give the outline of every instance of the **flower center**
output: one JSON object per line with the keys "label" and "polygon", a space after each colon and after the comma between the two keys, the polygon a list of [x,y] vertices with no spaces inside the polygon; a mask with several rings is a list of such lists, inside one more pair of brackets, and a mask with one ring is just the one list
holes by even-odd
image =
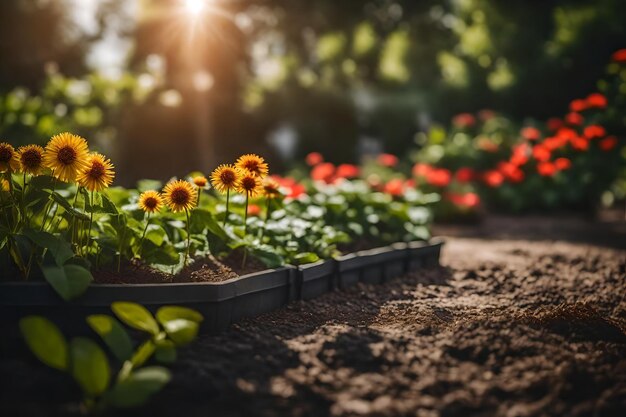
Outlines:
{"label": "flower center", "polygon": [[41,153],[35,150],[28,150],[21,154],[21,161],[24,166],[32,169],[37,168],[41,165],[42,161],[42,157]]}
{"label": "flower center", "polygon": [[9,148],[5,147],[0,147],[0,163],[8,163],[12,158],[13,154],[11,150]]}
{"label": "flower center", "polygon": [[187,190],[180,188],[173,190],[171,194],[171,199],[174,204],[179,205],[184,205],[188,203],[189,201],[190,196]]}
{"label": "flower center", "polygon": [[220,179],[223,184],[227,186],[228,186],[232,185],[235,181],[236,177],[234,172],[231,170],[224,170],[220,175]]}
{"label": "flower center", "polygon": [[91,167],[88,172],[88,176],[92,179],[94,180],[98,180],[102,178],[105,174],[105,166],[101,163],[98,161],[93,161]]}
{"label": "flower center", "polygon": [[249,191],[253,190],[256,186],[256,182],[254,178],[250,177],[244,177],[242,181],[242,186],[245,190]]}
{"label": "flower center", "polygon": [[58,153],[57,158],[60,163],[64,165],[70,165],[76,161],[76,156],[77,158],[76,152],[72,147],[66,146],[62,148],[58,151]]}
{"label": "flower center", "polygon": [[158,203],[156,198],[152,197],[149,197],[144,200],[144,206],[148,208],[149,209],[155,209]]}
{"label": "flower center", "polygon": [[259,165],[257,161],[251,160],[250,161],[246,161],[245,166],[246,169],[251,172],[258,173],[259,171]]}

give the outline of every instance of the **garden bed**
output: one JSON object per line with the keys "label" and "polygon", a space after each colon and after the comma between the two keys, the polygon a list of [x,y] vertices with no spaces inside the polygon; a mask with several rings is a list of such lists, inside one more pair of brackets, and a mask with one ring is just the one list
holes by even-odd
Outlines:
{"label": "garden bed", "polygon": [[82,296],[70,302],[62,300],[47,282],[10,282],[0,283],[0,313],[5,323],[14,328],[20,317],[31,314],[45,315],[63,327],[78,329],[85,326],[84,317],[89,314],[107,312],[111,303],[117,301],[130,301],[139,303],[154,311],[161,306],[173,304],[193,308],[205,316],[201,329],[206,332],[218,331],[243,318],[255,316],[278,309],[295,300],[314,298],[338,288],[346,288],[359,282],[372,283],[381,283],[426,265],[437,265],[443,240],[434,238],[427,242],[400,243],[385,247],[362,251],[337,258],[294,267],[289,266],[251,273],[219,282],[215,279],[198,282],[164,282],[159,274],[154,275],[155,282],[145,282],[150,275],[144,273],[142,283],[136,284],[92,284]]}

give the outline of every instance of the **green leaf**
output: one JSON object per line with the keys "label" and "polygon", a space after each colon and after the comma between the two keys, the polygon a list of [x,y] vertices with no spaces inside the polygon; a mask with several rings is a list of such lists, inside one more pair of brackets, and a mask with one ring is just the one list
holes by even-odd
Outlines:
{"label": "green leaf", "polygon": [[199,323],[203,321],[203,317],[200,313],[195,310],[189,308],[177,306],[164,306],[159,308],[156,314],[157,319],[163,326],[167,322],[172,320],[181,319],[186,319],[195,322]]}
{"label": "green leaf", "polygon": [[145,331],[154,335],[159,334],[159,328],[158,324],[150,312],[144,307],[138,304],[129,302],[115,302],[110,306],[115,314],[122,322],[131,327],[140,330]]}
{"label": "green leaf", "polygon": [[33,354],[46,365],[59,370],[67,370],[68,366],[68,346],[66,340],[56,325],[44,317],[36,316],[28,316],[21,319],[19,323],[20,329],[26,343]]}
{"label": "green leaf", "polygon": [[162,367],[155,366],[144,368],[131,373],[127,378],[117,383],[106,396],[106,402],[115,407],[122,408],[126,408],[135,407],[143,404],[154,394],[162,390],[165,385],[171,380],[171,374],[167,369]]}
{"label": "green leaf", "polygon": [[270,247],[256,247],[251,249],[252,254],[269,268],[276,268],[282,266],[284,263],[284,259],[280,255],[276,253],[274,249]]}
{"label": "green leaf", "polygon": [[60,266],[64,265],[66,261],[75,256],[70,244],[62,238],[43,231],[38,231],[30,229],[27,229],[22,233],[31,240],[35,244],[42,248],[48,249],[54,258],[56,265]]}
{"label": "green leaf", "polygon": [[145,237],[145,239],[152,242],[155,246],[160,247],[163,243],[165,239],[166,235],[165,230],[161,226],[153,224],[149,224]]}
{"label": "green leaf", "polygon": [[294,262],[298,265],[299,265],[316,262],[320,259],[318,255],[314,253],[310,252],[305,252],[297,254],[293,258]]}
{"label": "green leaf", "polygon": [[104,352],[96,343],[89,339],[80,337],[73,339],[70,343],[70,348],[72,364],[72,374],[74,378],[79,384],[85,393],[92,396],[98,396],[105,392],[109,385],[110,379],[110,370],[108,360]]}
{"label": "green leaf", "polygon": [[196,338],[199,328],[199,322],[193,321],[186,319],[180,318],[167,321],[162,324],[169,338],[178,346],[183,346],[188,344]]}
{"label": "green leaf", "polygon": [[173,342],[169,340],[161,340],[156,343],[155,359],[159,362],[162,363],[170,364],[176,361],[177,356],[177,352],[175,346]]}
{"label": "green leaf", "polygon": [[64,209],[74,217],[80,220],[89,221],[89,216],[81,211],[79,211],[72,206],[69,201],[57,193],[56,192],[51,194],[53,200]]}
{"label": "green leaf", "polygon": [[130,359],[133,353],[133,347],[132,342],[127,332],[115,318],[107,315],[89,315],[86,320],[89,325],[103,340],[118,360],[123,361]]}
{"label": "green leaf", "polygon": [[52,266],[42,265],[41,268],[44,277],[57,293],[65,300],[70,300],[82,294],[87,288],[93,279],[92,275],[88,270],[81,266],[73,264],[69,264],[62,267],[58,266]]}

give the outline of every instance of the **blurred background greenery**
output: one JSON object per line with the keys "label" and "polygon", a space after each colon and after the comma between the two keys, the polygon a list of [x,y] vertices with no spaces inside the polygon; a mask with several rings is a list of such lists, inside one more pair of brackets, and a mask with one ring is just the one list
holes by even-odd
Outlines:
{"label": "blurred background greenery", "polygon": [[334,162],[355,162],[366,154],[384,151],[402,155],[415,144],[416,134],[459,113],[494,109],[519,123],[529,118],[545,119],[565,112],[571,100],[596,90],[612,52],[626,45],[626,8],[623,0],[442,0],[341,0],[14,0],[0,1],[0,137],[15,144],[44,142],[54,133],[69,130],[82,135],[112,157],[118,168],[119,184],[129,184],[144,176],[165,179],[197,168],[206,172],[244,152],[258,152],[268,157],[276,171],[312,151],[320,151]]}

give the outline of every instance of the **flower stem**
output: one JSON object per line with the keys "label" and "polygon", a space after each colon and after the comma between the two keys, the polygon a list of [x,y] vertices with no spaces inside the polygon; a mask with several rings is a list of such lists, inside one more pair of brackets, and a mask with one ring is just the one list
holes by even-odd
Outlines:
{"label": "flower stem", "polygon": [[230,189],[227,189],[226,202],[226,210],[224,219],[223,223],[223,227],[225,226],[228,219],[229,211],[229,199]]}
{"label": "flower stem", "polygon": [[246,192],[245,208],[244,219],[244,238],[247,233],[247,224],[248,212],[249,196],[249,192]]}
{"label": "flower stem", "polygon": [[139,256],[141,259],[143,250],[143,245],[147,231],[147,229],[150,223],[150,212],[147,213],[146,223],[140,242],[140,249]]}
{"label": "flower stem", "polygon": [[89,249],[91,245],[91,233],[93,222],[93,215],[94,191],[91,191],[90,200],[91,209],[90,212],[90,218],[88,231],[87,236],[87,249]]}
{"label": "flower stem", "polygon": [[185,209],[186,218],[187,244],[184,261],[184,267],[188,266],[187,265],[187,261],[189,256],[190,248],[190,219],[189,210]]}

